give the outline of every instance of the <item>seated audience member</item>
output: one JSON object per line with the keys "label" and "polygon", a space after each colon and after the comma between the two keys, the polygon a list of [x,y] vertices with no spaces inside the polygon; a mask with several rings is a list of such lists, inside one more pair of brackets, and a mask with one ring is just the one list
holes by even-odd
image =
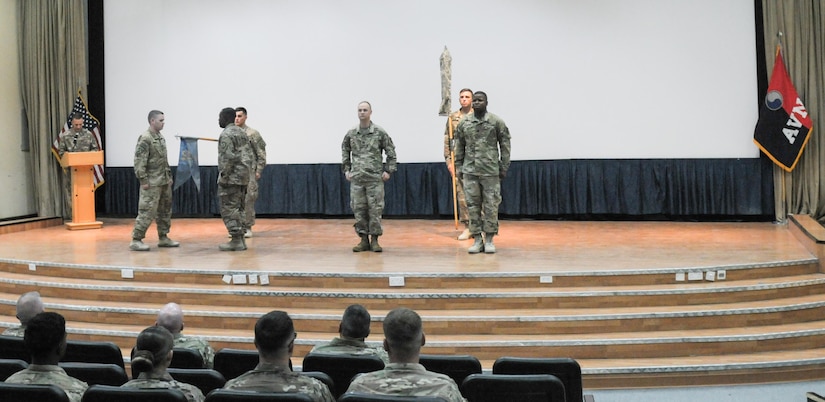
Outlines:
{"label": "seated audience member", "polygon": [[38,314],[44,312],[44,306],[40,294],[36,291],[32,291],[21,295],[18,299],[16,307],[16,316],[20,322],[19,326],[8,328],[1,334],[3,335],[23,337],[28,321]]}
{"label": "seated audience member", "polygon": [[172,334],[165,328],[158,326],[153,326],[145,329],[138,335],[134,355],[131,362],[132,367],[140,373],[137,379],[133,379],[122,385],[122,387],[137,388],[159,388],[178,389],[184,394],[189,402],[203,402],[205,398],[202,392],[195,386],[174,380],[167,370],[172,358],[174,343]]}
{"label": "seated audience member", "polygon": [[363,393],[400,396],[433,396],[442,398],[450,402],[465,402],[456,383],[448,376],[428,371],[419,363],[420,348],[425,344],[425,337],[420,316],[414,311],[406,308],[396,308],[387,315],[383,323],[383,328],[385,337],[384,346],[388,353],[390,362],[383,370],[361,374],[354,378],[347,391]]}
{"label": "seated audience member", "polygon": [[385,364],[390,361],[386,352],[383,348],[376,348],[368,346],[365,342],[370,333],[370,323],[371,317],[366,308],[359,304],[354,304],[347,307],[343,314],[342,319],[339,325],[339,337],[334,338],[332,341],[326,344],[316,345],[311,351],[311,353],[345,354],[352,355],[375,355],[381,358]]}
{"label": "seated audience member", "polygon": [[223,388],[228,389],[247,390],[251,391],[284,393],[297,392],[310,395],[315,401],[324,402],[335,402],[335,399],[327,386],[317,379],[294,372],[290,369],[289,364],[294,348],[294,342],[297,336],[295,332],[292,320],[287,313],[280,311],[272,311],[259,318],[255,326],[254,342],[259,354],[259,364],[253,369],[227,382]]}
{"label": "seated audience member", "polygon": [[156,325],[164,327],[172,333],[174,338],[174,347],[179,348],[192,349],[199,352],[203,360],[205,368],[213,368],[214,358],[215,351],[206,340],[202,338],[183,335],[181,331],[184,329],[184,325],[182,308],[176,303],[169,303],[160,309],[157,319]]}
{"label": "seated audience member", "polygon": [[57,313],[51,312],[43,312],[28,320],[24,336],[24,343],[31,356],[31,363],[27,368],[16,373],[7,378],[5,382],[20,384],[53,384],[64,390],[72,402],[80,402],[84,393],[88,387],[86,383],[70,376],[57,364],[65,353],[67,336],[64,316]]}

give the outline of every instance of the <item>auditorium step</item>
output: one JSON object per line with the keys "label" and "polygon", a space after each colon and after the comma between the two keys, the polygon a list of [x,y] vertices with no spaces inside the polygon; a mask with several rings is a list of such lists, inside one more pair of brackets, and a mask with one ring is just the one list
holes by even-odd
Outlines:
{"label": "auditorium step", "polygon": [[[600,267],[564,270],[556,266],[541,270],[542,260],[518,263],[536,270],[510,271],[498,267],[513,260],[513,255],[482,256],[453,271],[436,272],[431,269],[394,271],[381,264],[394,254],[338,255],[371,264],[363,268],[312,269],[312,263],[293,270],[275,260],[266,270],[239,264],[237,269],[173,268],[128,264],[67,263],[28,259],[0,259],[0,328],[16,324],[13,307],[19,294],[35,289],[43,295],[47,310],[65,315],[71,339],[113,341],[128,355],[140,330],[154,323],[158,309],[169,300],[183,305],[187,334],[206,337],[214,347],[253,349],[253,324],[260,315],[277,308],[292,315],[298,334],[293,362],[297,367],[312,346],[335,337],[343,308],[352,303],[364,304],[373,316],[372,334],[367,341],[378,346],[382,339],[381,321],[390,309],[400,306],[412,307],[423,317],[427,341],[423,354],[469,354],[481,359],[484,370],[490,370],[496,358],[504,356],[539,357],[574,357],[582,366],[585,388],[607,388],[725,384],[825,378],[825,275],[820,272],[819,259],[790,235],[788,228],[761,227],[764,233],[729,247],[749,255],[738,263],[715,264],[697,249],[695,261],[677,266],[628,268],[613,266],[610,259],[589,263]],[[126,261],[163,259],[183,250],[154,251],[144,255],[124,252]],[[268,284],[228,284],[252,276],[255,280],[268,279]],[[762,235],[775,244],[767,251],[757,249]],[[453,257],[463,262],[466,254],[461,246]],[[198,245],[193,253],[215,254]],[[389,286],[400,278],[404,286]],[[240,252],[230,258],[246,258]],[[62,231],[54,236],[69,238]]]}

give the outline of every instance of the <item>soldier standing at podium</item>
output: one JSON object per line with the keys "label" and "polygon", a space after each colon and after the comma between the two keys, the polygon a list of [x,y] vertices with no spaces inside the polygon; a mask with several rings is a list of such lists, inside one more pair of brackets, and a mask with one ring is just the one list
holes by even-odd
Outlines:
{"label": "soldier standing at podium", "polygon": [[[73,113],[71,119],[71,129],[60,134],[58,144],[58,154],[61,159],[66,152],[81,152],[98,151],[100,150],[93,134],[87,129],[83,127],[84,121],[83,113]],[[72,186],[70,169],[64,167],[64,184],[63,188],[64,192],[64,218],[68,219],[72,214],[73,202]]]}
{"label": "soldier standing at podium", "polygon": [[168,162],[166,143],[161,131],[165,123],[165,117],[163,111],[153,110],[148,114],[149,128],[139,138],[136,146],[134,160],[134,168],[135,174],[140,183],[138,214],[132,234],[132,240],[130,244],[130,250],[137,251],[148,251],[150,247],[142,242],[148,228],[154,219],[156,223],[159,238],[158,247],[179,247],[179,242],[171,240],[167,235],[171,227],[172,203],[172,187],[173,180]]}

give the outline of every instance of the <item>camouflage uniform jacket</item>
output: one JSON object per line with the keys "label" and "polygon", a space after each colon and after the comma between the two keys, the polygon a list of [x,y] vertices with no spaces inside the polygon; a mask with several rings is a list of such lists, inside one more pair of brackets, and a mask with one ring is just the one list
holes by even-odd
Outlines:
{"label": "camouflage uniform jacket", "polygon": [[456,129],[455,138],[456,142],[455,151],[456,166],[460,166],[461,173],[482,176],[499,176],[506,173],[510,165],[510,133],[503,120],[488,111],[480,120],[475,114],[468,114],[461,121]]}
{"label": "camouflage uniform jacket", "polygon": [[81,152],[98,151],[99,149],[96,139],[90,131],[84,128],[77,132],[72,129],[65,132],[59,136],[58,153],[62,157],[65,152]]}
{"label": "camouflage uniform jacket", "polygon": [[[460,122],[462,118],[468,114],[474,113],[471,107],[470,110],[467,114],[462,114],[460,109],[450,114],[448,118],[447,122],[445,126],[444,139],[444,155],[445,161],[449,161],[450,157],[450,151],[454,149],[455,143],[455,131],[459,122]],[[452,126],[452,141],[450,138],[450,126]]]}
{"label": "camouflage uniform jacket", "polygon": [[185,396],[188,402],[203,402],[205,398],[201,390],[193,385],[176,381],[168,373],[160,378],[150,378],[148,372],[143,372],[135,379],[129,381],[121,386],[127,388],[150,389],[176,389],[182,392]]}
{"label": "camouflage uniform jacket", "polygon": [[134,168],[135,174],[141,185],[148,185],[152,187],[167,185],[172,184],[172,177],[170,168],[168,163],[166,142],[162,134],[154,131],[150,128],[139,137],[135,150],[134,161]]}
{"label": "camouflage uniform jacket", "polygon": [[362,374],[354,378],[347,391],[374,394],[401,396],[434,396],[442,398],[449,402],[462,402],[466,401],[461,394],[459,389],[454,380],[445,375],[428,371],[421,364],[413,363],[390,363],[383,370]]}
{"label": "camouflage uniform jacket", "polygon": [[269,363],[259,363],[255,368],[229,381],[224,385],[224,389],[233,389],[263,392],[294,393],[302,393],[310,395],[314,401],[323,402],[335,402],[335,399],[326,385],[317,379],[292,372],[289,368]]}
{"label": "camouflage uniform jacket", "polygon": [[224,129],[219,137],[218,154],[218,164],[219,172],[218,183],[224,185],[239,185],[246,186],[249,182],[254,163],[254,155],[249,139],[244,131],[233,123],[229,123]]}
{"label": "camouflage uniform jacket", "polygon": [[254,154],[253,171],[252,173],[258,172],[262,172],[266,165],[266,144],[259,132],[255,129],[245,125],[241,128],[247,135],[249,140]]}
{"label": "camouflage uniform jacket", "polygon": [[352,355],[374,355],[380,357],[386,365],[389,361],[387,353],[382,347],[371,347],[363,341],[357,339],[336,337],[333,340],[326,344],[317,345],[309,352],[314,353],[341,354]]}
{"label": "camouflage uniform jacket", "polygon": [[11,327],[5,330],[2,334],[2,335],[7,336],[12,336],[23,337],[25,333],[25,326],[20,325],[22,326],[12,327]]}
{"label": "camouflage uniform jacket", "polygon": [[185,336],[179,332],[174,335],[174,347],[178,348],[193,349],[198,351],[203,359],[205,368],[213,368],[214,364],[214,358],[215,352],[212,346],[204,338]]}
{"label": "camouflage uniform jacket", "polygon": [[[358,125],[347,131],[342,144],[342,169],[344,173],[351,172],[353,182],[369,182],[382,181],[382,172],[394,173],[397,169],[397,165],[395,147],[391,138],[383,128],[370,122],[370,126],[362,131]],[[383,154],[386,154],[386,168],[382,165]]]}
{"label": "camouflage uniform jacket", "polygon": [[80,402],[84,393],[88,387],[88,384],[75,378],[69,376],[64,369],[56,365],[48,365],[30,364],[27,369],[22,370],[9,376],[5,382],[9,383],[24,384],[36,384],[55,385],[64,390],[67,394],[71,402]]}

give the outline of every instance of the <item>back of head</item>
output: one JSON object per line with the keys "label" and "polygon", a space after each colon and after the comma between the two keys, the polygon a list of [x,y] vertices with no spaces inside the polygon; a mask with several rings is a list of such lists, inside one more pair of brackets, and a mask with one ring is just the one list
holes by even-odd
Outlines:
{"label": "back of head", "polygon": [[157,319],[157,325],[165,328],[170,331],[173,335],[180,332],[183,327],[183,317],[182,308],[176,303],[168,303],[160,309]]}
{"label": "back of head", "polygon": [[165,328],[158,326],[153,326],[145,329],[138,335],[134,354],[131,364],[137,372],[147,372],[165,362],[174,346],[174,342],[173,335]]}
{"label": "back of head", "polygon": [[341,335],[345,337],[361,339],[366,338],[370,333],[370,326],[371,316],[365,307],[359,304],[354,304],[349,306],[348,306],[343,315],[340,329]]}
{"label": "back of head", "polygon": [[231,107],[226,107],[221,110],[219,114],[219,127],[224,128],[231,123],[234,123],[235,115],[235,109]]}
{"label": "back of head", "polygon": [[401,307],[394,309],[388,313],[383,323],[383,329],[387,343],[390,349],[390,355],[393,361],[402,360],[407,360],[418,356],[422,345],[423,335],[422,321],[419,315],[414,311],[410,309]]}
{"label": "back of head", "polygon": [[148,114],[147,120],[151,123],[152,120],[156,118],[157,118],[157,116],[164,114],[162,111],[156,110],[151,110]]}
{"label": "back of head", "polygon": [[65,320],[63,316],[54,312],[43,312],[33,317],[29,321],[24,334],[24,343],[33,360],[38,362],[47,358],[53,353],[56,352],[55,356],[60,356],[59,349],[66,336],[66,331]]}
{"label": "back of head", "polygon": [[280,355],[287,351],[290,343],[294,340],[295,334],[293,322],[286,312],[276,310],[268,313],[263,316],[256,322],[255,329],[255,343],[260,353],[269,356]]}
{"label": "back of head", "polygon": [[27,325],[28,321],[38,314],[42,313],[44,310],[44,306],[40,294],[36,291],[32,291],[21,295],[18,299],[16,307],[16,316],[22,325]]}

